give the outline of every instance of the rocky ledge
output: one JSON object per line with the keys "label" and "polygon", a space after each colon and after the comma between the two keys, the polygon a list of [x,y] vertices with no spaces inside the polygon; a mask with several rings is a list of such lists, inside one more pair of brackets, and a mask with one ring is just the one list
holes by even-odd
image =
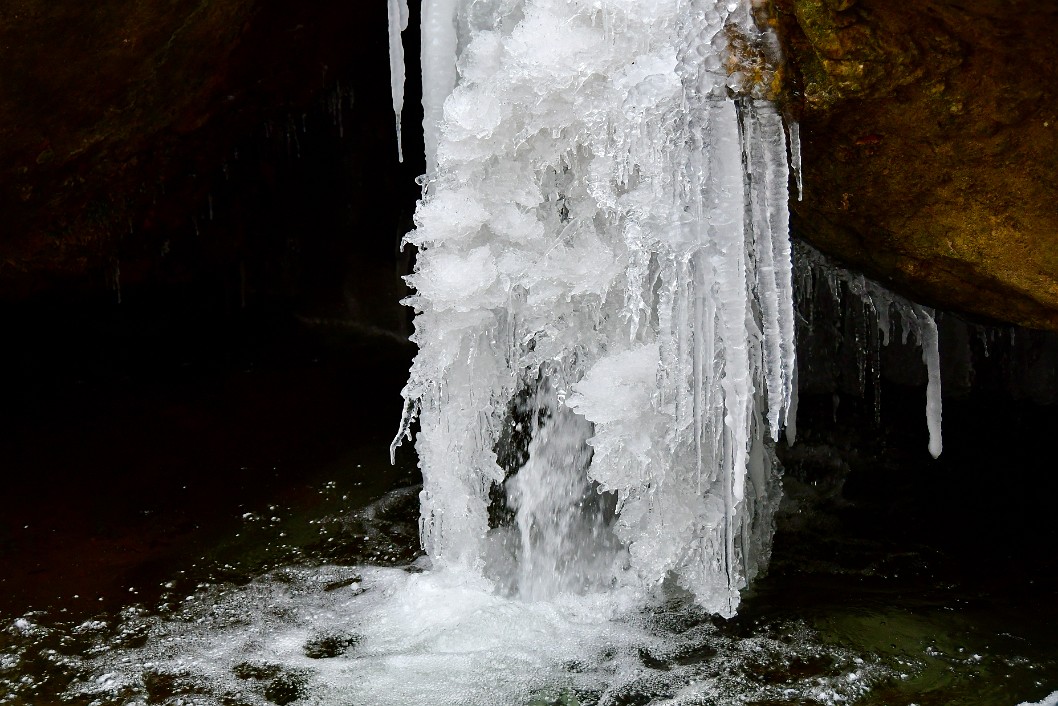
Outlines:
{"label": "rocky ledge", "polygon": [[794,230],[821,250],[923,302],[991,319],[1058,331],[1058,60],[1053,29],[1058,21],[1058,4],[1023,0],[935,0],[899,3],[871,0],[778,0],[778,15],[790,68],[790,111],[800,119],[804,172],[804,199],[792,202]]}

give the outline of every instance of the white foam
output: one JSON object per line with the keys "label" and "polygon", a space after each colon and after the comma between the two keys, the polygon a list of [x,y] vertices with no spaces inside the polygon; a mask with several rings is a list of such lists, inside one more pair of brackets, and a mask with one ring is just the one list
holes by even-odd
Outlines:
{"label": "white foam", "polygon": [[[297,698],[296,703],[335,706],[354,703],[380,706],[489,704],[498,706],[554,703],[565,693],[583,702],[612,705],[631,702],[690,706],[706,700],[727,703],[801,699],[823,704],[848,704],[896,675],[891,668],[824,643],[804,625],[794,621],[772,626],[775,636],[738,637],[717,628],[693,604],[671,597],[664,602],[649,602],[627,590],[568,595],[537,602],[502,596],[476,572],[441,570],[413,573],[401,569],[326,566],[281,569],[243,586],[220,585],[199,590],[163,617],[129,607],[111,632],[101,631],[83,658],[62,657],[62,673],[77,675],[62,697],[110,706],[165,702],[213,706],[234,702],[256,706]],[[761,681],[761,665],[814,661],[829,665],[821,672]]]}
{"label": "white foam", "polygon": [[[403,706],[414,703],[458,706],[470,703],[525,704],[535,693],[559,689],[600,676],[586,677],[583,671],[613,660],[613,653],[656,641],[630,620],[639,604],[626,594],[611,592],[540,602],[503,598],[479,574],[453,571],[408,572],[400,569],[323,567],[316,570],[287,569],[240,588],[218,586],[186,601],[179,615],[170,620],[144,619],[142,624],[129,623],[128,629],[149,632],[148,645],[133,651],[114,649],[92,661],[90,670],[68,692],[69,697],[143,693],[150,673],[181,676],[195,683],[202,703],[219,703],[225,695],[253,705],[269,703],[265,691],[279,669],[302,682],[301,703],[321,704],[368,703],[377,706]],[[346,653],[315,659],[307,655],[306,644],[331,635]],[[327,591],[326,586],[345,583],[356,574],[360,581]],[[579,660],[579,673],[569,672],[569,660]]]}

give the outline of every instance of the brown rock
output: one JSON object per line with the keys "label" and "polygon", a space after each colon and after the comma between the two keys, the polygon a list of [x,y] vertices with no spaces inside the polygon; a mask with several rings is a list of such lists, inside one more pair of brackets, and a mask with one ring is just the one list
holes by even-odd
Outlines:
{"label": "brown rock", "polygon": [[791,113],[800,118],[805,190],[803,201],[793,203],[794,230],[818,248],[924,302],[977,315],[1038,328],[1058,329],[1058,44],[1054,41],[1058,10],[1056,3],[996,0],[934,0],[898,3],[869,0],[779,0],[779,18],[792,76]]}

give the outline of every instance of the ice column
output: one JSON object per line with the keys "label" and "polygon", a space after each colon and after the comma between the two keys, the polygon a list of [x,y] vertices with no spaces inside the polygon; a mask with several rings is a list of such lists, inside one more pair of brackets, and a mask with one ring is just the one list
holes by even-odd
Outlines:
{"label": "ice column", "polygon": [[[761,99],[769,74],[747,50],[765,41],[750,21],[748,7],[724,0],[598,0],[588,4],[559,0],[428,0],[423,6],[423,72],[428,184],[406,241],[419,249],[409,302],[416,310],[414,341],[420,346],[406,388],[402,437],[418,413],[416,444],[423,476],[421,528],[423,544],[437,564],[482,568],[491,536],[488,492],[498,486],[513,490],[519,513],[535,496],[558,508],[559,500],[539,490],[567,455],[584,482],[561,482],[578,493],[586,486],[616,494],[616,516],[599,545],[613,549],[609,582],[649,589],[672,575],[711,611],[732,615],[741,589],[767,560],[779,487],[771,446],[787,416],[795,380],[785,132],[773,105]],[[548,432],[532,439],[529,462],[509,480],[494,454],[513,395],[545,382],[560,410],[551,414]],[[549,522],[550,532],[588,524],[598,536],[600,524]],[[544,531],[524,515],[518,519],[527,531]],[[591,586],[560,582],[561,590],[593,590]],[[556,444],[591,452],[565,454]]]}
{"label": "ice column", "polygon": [[444,121],[443,106],[445,100],[457,82],[456,65],[457,39],[456,34],[456,9],[458,0],[423,0],[421,8],[421,54],[424,118],[423,122],[428,180],[434,177],[437,167],[437,158],[441,127]]}

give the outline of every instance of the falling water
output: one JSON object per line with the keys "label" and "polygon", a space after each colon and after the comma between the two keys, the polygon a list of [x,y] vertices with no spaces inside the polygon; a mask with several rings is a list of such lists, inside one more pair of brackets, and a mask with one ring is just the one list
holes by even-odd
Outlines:
{"label": "falling water", "polygon": [[[418,248],[412,304],[419,348],[404,395],[407,404],[398,443],[418,417],[416,444],[423,476],[421,536],[434,565],[497,572],[495,562],[519,565],[514,594],[545,599],[544,585],[559,591],[584,591],[606,585],[647,589],[672,576],[711,612],[733,615],[741,590],[767,560],[778,488],[771,447],[787,417],[794,379],[793,312],[787,206],[787,149],[782,120],[765,97],[773,78],[774,38],[757,30],[747,2],[602,0],[589,4],[558,0],[432,1],[423,4],[423,55],[428,172],[408,243]],[[512,427],[525,424],[510,413],[513,398],[547,394],[531,424],[528,457],[520,468],[502,468],[496,455]],[[489,516],[498,495],[514,518]]]}

